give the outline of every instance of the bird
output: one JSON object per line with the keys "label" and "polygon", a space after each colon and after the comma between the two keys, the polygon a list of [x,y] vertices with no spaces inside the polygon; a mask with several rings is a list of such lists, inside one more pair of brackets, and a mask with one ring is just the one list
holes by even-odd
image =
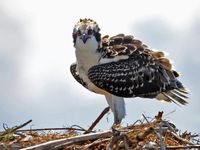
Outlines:
{"label": "bird", "polygon": [[172,63],[166,56],[165,52],[152,49],[140,40],[131,35],[119,34],[110,37],[109,35],[101,36],[100,30],[99,26],[95,20],[86,18],[78,20],[73,29],[72,37],[75,50],[76,62],[70,65],[70,69],[71,73],[75,80],[88,90],[98,94],[104,95],[110,108],[113,113],[114,119],[114,124],[120,124],[126,115],[126,111],[124,98],[133,98],[137,97],[144,98],[155,99],[160,101],[173,102],[179,105],[187,105],[188,91],[178,79],[180,75],[174,68]]}

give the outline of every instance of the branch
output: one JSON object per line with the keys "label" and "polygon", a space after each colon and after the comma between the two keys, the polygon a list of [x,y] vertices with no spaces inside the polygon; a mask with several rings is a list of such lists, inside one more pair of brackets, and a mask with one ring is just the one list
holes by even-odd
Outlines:
{"label": "branch", "polygon": [[174,133],[172,132],[168,132],[171,134],[178,140],[182,142],[190,145],[194,145],[195,144],[187,140],[180,137]]}
{"label": "branch", "polygon": [[63,128],[46,128],[32,129],[18,130],[15,132],[22,132],[35,131],[43,131],[56,130],[70,130],[83,131],[87,131],[85,129],[79,128],[69,127],[65,127]]}
{"label": "branch", "polygon": [[22,128],[31,122],[33,121],[31,120],[28,121],[18,126],[14,127],[10,129],[8,129],[0,135],[0,140],[2,138],[7,134],[15,133],[18,129]]}
{"label": "branch", "polygon": [[138,134],[136,138],[138,141],[142,141],[150,134],[154,131],[154,128],[152,127],[150,127],[146,129],[145,128],[144,132]]}
{"label": "branch", "polygon": [[111,139],[110,138],[106,138],[104,139],[99,139],[91,143],[84,146],[83,149],[83,150],[87,150],[92,147],[98,145],[102,143],[107,142]]}
{"label": "branch", "polygon": [[200,145],[190,145],[188,146],[168,146],[167,145],[166,150],[177,149],[189,149],[196,148],[200,148]]}
{"label": "branch", "polygon": [[95,123],[91,123],[93,124],[82,134],[86,134],[91,132],[95,126],[96,126],[106,113],[108,113],[108,112],[110,109],[110,107],[106,107],[97,118],[94,122]]}

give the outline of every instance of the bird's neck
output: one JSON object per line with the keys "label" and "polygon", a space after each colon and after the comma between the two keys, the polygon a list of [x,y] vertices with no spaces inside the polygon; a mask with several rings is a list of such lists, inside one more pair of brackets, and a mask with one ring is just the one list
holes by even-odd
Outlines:
{"label": "bird's neck", "polygon": [[82,71],[86,72],[93,66],[98,64],[99,62],[100,56],[101,58],[101,53],[98,52],[97,49],[93,49],[88,47],[89,48],[76,48],[76,52],[75,50],[76,54],[77,64],[78,69],[77,67],[78,71],[77,69],[78,72]]}
{"label": "bird's neck", "polygon": [[89,38],[86,43],[83,43],[83,41],[81,39],[77,38],[75,48],[77,49],[75,50],[77,62],[77,70],[80,74],[80,70],[82,72],[88,73],[87,72],[92,66],[97,65],[99,60],[101,56],[101,54],[97,49],[99,48],[100,42],[98,42],[94,36],[90,38]]}

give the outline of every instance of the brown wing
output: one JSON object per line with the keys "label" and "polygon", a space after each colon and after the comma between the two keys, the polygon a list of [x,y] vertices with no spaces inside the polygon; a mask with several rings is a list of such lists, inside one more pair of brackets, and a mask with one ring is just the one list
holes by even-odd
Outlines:
{"label": "brown wing", "polygon": [[[181,82],[175,78],[178,78],[178,73],[172,69],[172,65],[169,60],[165,56],[163,52],[155,52],[149,48],[140,41],[132,37],[134,36],[126,36],[122,34],[109,38],[107,35],[102,38],[102,46],[99,50],[102,54],[102,59],[106,58],[110,58],[111,61],[91,67],[88,72],[88,76],[91,81],[98,87],[114,95],[122,97],[141,97],[162,99],[166,101],[172,101],[176,103],[176,101],[182,104],[188,103],[183,99],[188,97],[183,94],[186,92]],[[129,56],[125,59],[120,59],[119,55],[124,56],[122,55]],[[119,58],[118,60],[115,58]]]}
{"label": "brown wing", "polygon": [[131,56],[134,55],[134,52],[137,51],[142,54],[142,53],[147,54],[151,57],[152,57],[153,61],[160,63],[164,68],[173,72],[175,76],[176,77],[180,76],[179,75],[176,71],[172,70],[172,64],[169,59],[165,56],[164,52],[160,51],[154,51],[144,44],[140,40],[136,39],[131,35],[118,34],[118,35],[111,37],[110,37],[107,35],[103,37],[102,38],[102,48],[100,49],[103,54],[102,57],[105,58],[112,58],[116,56],[125,55]]}

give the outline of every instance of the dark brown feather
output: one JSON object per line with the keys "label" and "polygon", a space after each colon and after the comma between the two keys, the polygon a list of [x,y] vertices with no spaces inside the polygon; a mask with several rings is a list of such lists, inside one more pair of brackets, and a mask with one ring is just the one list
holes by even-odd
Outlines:
{"label": "dark brown feather", "polygon": [[172,72],[173,72],[174,76],[176,77],[180,76],[179,75],[176,71],[172,70],[172,64],[168,58],[166,58],[164,52],[160,51],[154,51],[151,49],[141,41],[137,39],[136,39],[131,35],[118,34],[118,35],[110,37],[107,35],[103,37],[102,38],[102,46],[100,50],[104,55],[101,57],[109,58],[113,58],[114,56],[127,55],[131,57],[131,55],[134,55],[134,52],[138,52],[140,54],[144,54],[149,56],[151,60],[151,64],[159,63],[166,69]]}

